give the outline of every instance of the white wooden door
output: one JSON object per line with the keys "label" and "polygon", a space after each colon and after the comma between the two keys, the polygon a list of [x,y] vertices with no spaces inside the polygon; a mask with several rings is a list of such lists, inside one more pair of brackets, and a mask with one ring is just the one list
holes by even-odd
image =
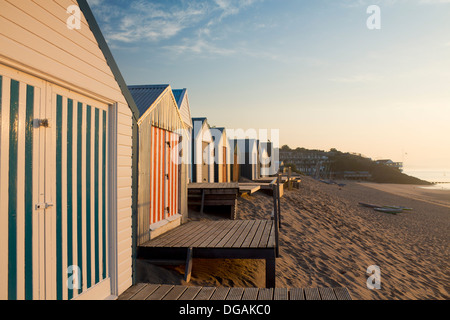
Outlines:
{"label": "white wooden door", "polygon": [[108,106],[104,104],[7,67],[0,65],[0,220],[0,246],[1,250],[0,269],[0,299],[22,300],[27,299],[69,299],[87,297],[91,299],[106,298],[111,292],[109,272],[108,231],[109,227],[108,210]]}

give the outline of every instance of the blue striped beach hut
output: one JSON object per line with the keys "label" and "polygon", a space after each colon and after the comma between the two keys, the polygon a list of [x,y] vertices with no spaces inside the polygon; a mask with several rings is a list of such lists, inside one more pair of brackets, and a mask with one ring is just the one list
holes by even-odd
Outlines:
{"label": "blue striped beach hut", "polygon": [[136,207],[136,173],[137,109],[91,11],[85,0],[21,1],[0,1],[0,204],[0,299],[21,300],[51,299],[55,300],[115,298],[133,284],[133,243],[132,239],[133,211]]}

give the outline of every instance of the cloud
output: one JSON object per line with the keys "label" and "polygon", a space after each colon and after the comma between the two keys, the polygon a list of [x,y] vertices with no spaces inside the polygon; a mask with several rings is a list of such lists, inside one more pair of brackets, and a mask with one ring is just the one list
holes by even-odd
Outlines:
{"label": "cloud", "polygon": [[364,83],[376,81],[380,80],[380,77],[372,74],[366,74],[362,75],[356,75],[343,77],[339,77],[328,79],[333,82],[344,83]]}
{"label": "cloud", "polygon": [[449,4],[450,0],[342,0],[341,4],[345,7],[351,8],[362,7],[366,7],[372,5],[386,6],[390,6],[398,4],[415,5],[426,5],[445,4]]}
{"label": "cloud", "polygon": [[238,14],[244,9],[261,0],[216,0],[212,1],[186,0],[179,0],[175,2],[151,2],[143,0],[121,1],[88,0],[94,12],[101,22],[107,39],[111,42],[133,43],[143,41],[157,42],[157,41],[169,39],[188,29],[192,29],[191,37],[197,37],[194,42],[198,42],[200,37],[212,37],[212,27],[217,25],[227,17]]}
{"label": "cloud", "polygon": [[134,43],[134,42],[147,41],[153,42],[170,38],[180,33],[181,31],[191,27],[203,19],[207,13],[207,8],[202,2],[188,1],[181,1],[182,5],[178,6],[167,7],[164,4],[138,0],[128,2],[124,5],[113,1],[106,3],[101,0],[89,0],[94,12],[101,22],[107,39],[111,42]]}
{"label": "cloud", "polygon": [[215,45],[209,41],[202,39],[198,39],[194,42],[190,39],[185,39],[182,44],[178,45],[163,46],[162,48],[171,51],[176,54],[180,54],[193,53],[197,55],[212,55],[227,56],[235,54],[237,50],[227,48],[223,48]]}
{"label": "cloud", "polygon": [[419,0],[419,4],[450,4],[450,0]]}

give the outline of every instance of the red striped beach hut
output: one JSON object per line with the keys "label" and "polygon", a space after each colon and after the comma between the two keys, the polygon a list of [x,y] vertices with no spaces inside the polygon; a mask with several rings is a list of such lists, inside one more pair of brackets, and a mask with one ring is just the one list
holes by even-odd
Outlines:
{"label": "red striped beach hut", "polygon": [[138,199],[137,244],[142,244],[154,238],[163,233],[180,225],[182,216],[181,203],[185,203],[181,197],[184,193],[180,190],[187,185],[186,176],[181,174],[182,164],[182,142],[187,135],[179,110],[170,85],[146,85],[142,86],[128,86],[140,113],[140,117],[138,122],[139,130],[139,176]]}

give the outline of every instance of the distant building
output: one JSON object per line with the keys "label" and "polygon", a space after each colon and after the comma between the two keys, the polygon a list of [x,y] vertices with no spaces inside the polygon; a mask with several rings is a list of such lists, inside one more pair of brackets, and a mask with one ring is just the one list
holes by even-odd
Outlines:
{"label": "distant building", "polygon": [[382,160],[377,160],[376,162],[377,164],[381,164],[398,169],[401,172],[403,172],[403,163],[401,162],[393,162],[392,160],[388,159],[384,159]]}
{"label": "distant building", "polygon": [[318,176],[325,174],[329,171],[330,163],[329,157],[329,153],[324,151],[316,150],[296,149],[298,150],[281,150],[280,148],[279,153],[280,161],[284,163],[284,165],[288,164],[292,164],[296,166],[296,169],[307,175]]}

